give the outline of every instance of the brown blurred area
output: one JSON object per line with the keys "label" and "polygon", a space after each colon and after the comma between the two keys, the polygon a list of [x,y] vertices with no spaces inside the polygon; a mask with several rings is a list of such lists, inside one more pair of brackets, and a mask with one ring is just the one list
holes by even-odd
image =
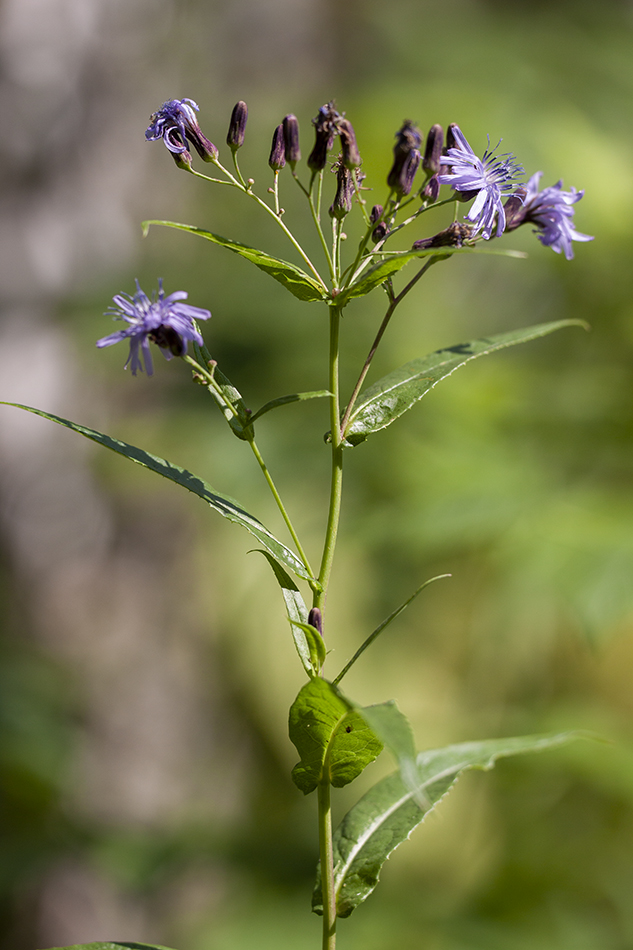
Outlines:
{"label": "brown blurred area", "polygon": [[[112,330],[104,312],[113,294],[165,276],[167,290],[189,289],[191,303],[214,311],[208,332],[230,376],[259,404],[283,392],[321,388],[322,327],[245,264],[156,229],[143,244],[139,222],[148,217],[191,221],[258,245],[271,237],[249,210],[198,187],[175,168],[162,145],[143,141],[149,115],[170,97],[196,99],[204,131],[222,147],[233,102],[248,100],[250,157],[262,179],[273,127],[291,110],[300,116],[306,153],[310,117],[333,95],[354,123],[368,170],[384,178],[396,128],[409,115],[423,126],[458,120],[477,149],[489,132],[547,176],[588,191],[578,210],[578,228],[597,235],[569,265],[522,234],[527,263],[489,259],[480,273],[468,265],[432,282],[423,297],[434,322],[422,323],[412,302],[385,349],[381,371],[442,345],[528,323],[579,315],[594,324],[593,334],[548,342],[510,362],[478,367],[406,430],[354,451],[331,614],[341,661],[428,574],[453,571],[454,586],[431,595],[349,683],[363,703],[397,697],[423,745],[579,725],[607,734],[617,744],[504,767],[500,777],[469,776],[439,819],[388,863],[383,890],[342,929],[344,947],[419,946],[442,950],[628,950],[633,939],[633,733],[630,726],[633,598],[630,254],[631,144],[631,5],[527,2],[335,3],[330,0],[2,0],[0,7],[0,95],[5,115],[0,143],[0,398],[45,409],[115,434],[190,467],[275,521],[255,474],[244,474],[240,448],[189,392],[184,366],[161,363],[153,380],[122,373],[123,350],[94,351],[94,340]],[[277,591],[247,541],[149,474],[101,456],[75,435],[19,411],[0,406],[0,700],[3,855],[0,859],[0,949],[23,950],[121,938],[206,950],[315,945],[319,924],[307,912],[315,852],[310,807],[290,785],[285,711],[301,683]],[[319,409],[272,423],[264,438],[286,489],[299,522],[316,552],[323,524],[311,508],[323,500],[327,462],[303,433],[302,417],[321,435]],[[346,327],[348,351],[361,361],[380,311],[371,303],[366,321]]]}

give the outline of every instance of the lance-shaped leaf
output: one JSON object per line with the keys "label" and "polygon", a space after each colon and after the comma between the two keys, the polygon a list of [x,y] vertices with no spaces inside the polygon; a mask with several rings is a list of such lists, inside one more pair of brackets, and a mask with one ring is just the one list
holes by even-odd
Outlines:
{"label": "lance-shaped leaf", "polygon": [[322,639],[314,627],[307,624],[309,613],[301,594],[293,580],[275,559],[265,550],[260,551],[268,560],[282,591],[296,649],[303,666],[308,676],[312,678],[318,674],[325,655],[325,648]]}
{"label": "lance-shaped leaf", "polygon": [[327,390],[305,392],[289,394],[275,399],[268,402],[253,414],[250,418],[250,423],[252,423],[266,413],[276,408],[286,405],[301,401],[310,400],[316,398],[331,397],[332,393]]}
{"label": "lance-shaped leaf", "polygon": [[[334,874],[338,916],[347,917],[372,892],[378,882],[382,865],[395,848],[404,841],[455,783],[462,772],[471,769],[490,770],[499,758],[553,748],[583,735],[578,731],[550,736],[526,736],[464,743],[419,753],[416,763],[418,775],[417,800],[413,790],[407,787],[398,772],[386,777],[369,790],[345,816],[334,835]],[[313,897],[313,912],[322,914],[321,884],[319,871]],[[419,803],[420,796],[426,801],[422,808]]]}
{"label": "lance-shaped leaf", "polygon": [[359,401],[352,412],[344,435],[347,443],[355,445],[365,440],[368,435],[388,426],[414,405],[440,381],[471,360],[510,346],[539,338],[564,327],[578,325],[586,328],[586,324],[578,320],[564,320],[533,326],[441,349],[425,357],[413,360],[381,379],[361,394]]}
{"label": "lance-shaped leaf", "polygon": [[355,706],[357,710],[384,745],[393,755],[398,765],[400,776],[404,784],[412,793],[415,799],[422,808],[426,805],[426,800],[422,794],[418,792],[418,778],[416,764],[416,753],[413,733],[409,720],[398,708],[393,699],[384,703],[363,707]]}
{"label": "lance-shaped leaf", "polygon": [[317,301],[327,299],[327,289],[300,268],[291,263],[274,257],[260,250],[227,238],[204,229],[189,225],[165,220],[148,220],[143,223],[143,233],[147,235],[150,225],[158,225],[179,229],[201,237],[211,242],[227,248],[255,264],[260,269],[271,276],[299,299],[305,301]]}
{"label": "lance-shaped leaf", "polygon": [[51,948],[51,950],[170,950],[168,948],[158,945],[143,943],[123,941],[116,941],[114,942],[95,942],[87,944],[75,945],[69,947],[59,948]]}
{"label": "lance-shaped leaf", "polygon": [[382,749],[382,744],[372,731],[365,720],[334,685],[317,676],[303,687],[291,707],[289,719],[289,735],[302,760],[292,770],[292,778],[298,788],[306,794],[313,791],[320,783],[329,783],[337,787],[341,787],[353,781],[378,755]]}
{"label": "lance-shaped leaf", "polygon": [[300,559],[272,535],[264,525],[250,514],[235,500],[216,491],[202,479],[190,472],[142,449],[66,419],[28,406],[0,401],[0,404],[8,405],[28,411],[61,425],[147,468],[180,485],[201,498],[225,518],[245,528],[262,544],[275,560],[291,570],[298,576],[309,580],[310,576]]}

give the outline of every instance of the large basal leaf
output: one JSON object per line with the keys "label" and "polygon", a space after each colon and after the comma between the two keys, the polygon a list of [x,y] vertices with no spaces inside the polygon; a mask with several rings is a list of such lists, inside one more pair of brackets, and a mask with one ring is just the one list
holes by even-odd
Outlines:
{"label": "large basal leaf", "polygon": [[267,273],[289,290],[294,296],[303,301],[317,301],[327,299],[327,290],[300,268],[286,261],[274,257],[257,249],[195,226],[164,220],[148,220],[142,223],[145,236],[151,225],[165,226],[185,231],[227,248],[255,264],[258,268]]}
{"label": "large basal leaf", "polygon": [[309,580],[309,575],[301,560],[273,536],[264,525],[246,511],[237,501],[216,491],[202,479],[190,472],[165,460],[132,445],[66,419],[28,406],[5,402],[0,403],[25,410],[66,427],[103,446],[145,467],[180,485],[201,498],[224,517],[248,530],[270,553],[278,562],[293,571],[296,575]]}
{"label": "large basal leaf", "polygon": [[301,594],[295,583],[288,574],[268,551],[260,551],[268,560],[281,589],[296,649],[303,666],[309,677],[317,676],[320,669],[318,643],[314,635],[319,636],[317,631],[310,627],[308,633],[304,629],[307,624],[309,613]]}
{"label": "large basal leaf", "polygon": [[[347,917],[372,892],[378,882],[381,866],[394,849],[405,840],[454,784],[461,773],[470,769],[490,770],[499,758],[553,748],[581,736],[578,731],[550,736],[526,736],[464,743],[419,753],[416,761],[418,776],[418,802],[412,789],[406,787],[399,772],[388,776],[371,788],[345,816],[334,835],[334,873],[338,916]],[[322,913],[321,882],[319,873],[313,896],[313,912]],[[421,797],[426,803],[421,807],[419,803]]]}
{"label": "large basal leaf", "polygon": [[51,950],[170,950],[160,945],[124,941],[122,942],[96,942],[88,944],[74,945],[70,947],[58,948],[51,948]]}
{"label": "large basal leaf", "polygon": [[289,724],[289,735],[302,760],[292,770],[292,778],[298,788],[306,794],[313,791],[321,782],[328,782],[337,787],[341,787],[353,781],[378,755],[382,749],[382,744],[372,731],[365,720],[334,685],[317,676],[302,688],[290,709]]}
{"label": "large basal leaf", "polygon": [[347,442],[355,445],[365,440],[368,435],[388,426],[416,403],[440,381],[471,360],[507,347],[539,338],[564,327],[576,325],[587,326],[580,320],[563,320],[545,324],[541,324],[441,349],[425,357],[413,360],[381,379],[361,394],[359,401],[352,412],[344,435]]}

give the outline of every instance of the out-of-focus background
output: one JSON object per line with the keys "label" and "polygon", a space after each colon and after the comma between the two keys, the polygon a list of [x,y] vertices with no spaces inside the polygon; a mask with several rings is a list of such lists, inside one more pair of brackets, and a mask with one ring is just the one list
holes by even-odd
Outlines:
{"label": "out-of-focus background", "polygon": [[[265,189],[271,133],[288,111],[298,114],[306,156],[316,109],[332,97],[353,122],[375,201],[382,200],[395,132],[406,117],[422,126],[457,121],[477,152],[498,139],[544,182],[587,189],[575,216],[579,230],[596,236],[568,262],[540,245],[527,227],[504,238],[504,246],[529,250],[529,260],[464,257],[435,268],[401,308],[374,366],[373,377],[432,349],[531,323],[574,316],[592,324],[468,365],[397,424],[348,454],[347,497],[326,632],[336,670],[374,626],[428,576],[448,570],[454,577],[428,589],[350,673],[346,689],[362,702],[398,698],[421,746],[582,726],[613,740],[503,763],[489,775],[471,773],[385,867],[381,887],[340,929],[345,950],[421,947],[436,950],[628,950],[633,944],[633,422],[633,292],[631,270],[633,7],[629,1],[351,0],[3,0],[0,9],[2,68],[0,398],[32,404],[109,432],[194,470],[282,532],[256,465],[179,363],[157,360],[153,379],[124,372],[125,347],[96,351],[94,341],[117,328],[103,314],[113,294],[140,285],[190,291],[189,302],[214,311],[204,333],[214,355],[254,408],[281,393],[322,388],[326,335],[324,307],[302,304],[244,261],[187,235],[155,229],[143,241],[139,221],[149,217],[187,221],[288,256],[271,224],[236,192],[207,185],[177,170],[163,145],[143,141],[150,114],[167,98],[193,97],[206,135],[223,147],[231,106],[245,98],[251,111],[241,165]],[[319,921],[308,910],[315,859],[314,804],[289,783],[295,755],[286,734],[287,709],[302,681],[274,578],[247,536],[168,483],[40,419],[0,406],[1,809],[0,948],[14,950],[127,937],[193,950],[304,949],[318,944]],[[323,402],[281,409],[260,422],[260,442],[314,559],[322,536],[328,465]],[[374,334],[384,301],[378,293],[350,308],[343,327],[348,386]],[[299,219],[300,195],[285,172],[282,199],[290,223]],[[391,767],[385,756],[362,777],[363,789]],[[339,815],[359,792],[337,794]]]}

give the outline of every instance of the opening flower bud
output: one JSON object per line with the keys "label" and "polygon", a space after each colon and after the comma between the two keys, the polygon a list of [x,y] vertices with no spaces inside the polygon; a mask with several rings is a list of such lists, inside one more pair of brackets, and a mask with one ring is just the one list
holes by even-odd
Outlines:
{"label": "opening flower bud", "polygon": [[[421,134],[418,128],[411,122],[406,120],[401,128],[396,134],[396,144],[394,148],[394,161],[386,181],[391,189],[401,196],[410,192],[414,176],[420,162],[419,148],[421,143]],[[409,160],[413,151],[417,151],[417,159]],[[411,174],[410,160],[413,165],[413,174]],[[409,191],[403,190],[408,186]]]}
{"label": "opening flower bud", "polygon": [[341,118],[338,123],[338,130],[340,138],[342,151],[342,163],[349,169],[353,169],[361,165],[362,161],[357,145],[355,134],[352,124],[346,118]]}
{"label": "opening flower bud", "polygon": [[227,144],[233,152],[240,148],[244,144],[245,130],[248,114],[248,109],[245,101],[239,101],[234,107],[232,113],[227,138]]}
{"label": "opening flower bud", "polygon": [[444,136],[442,125],[434,124],[430,130],[427,136],[424,156],[422,164],[424,169],[427,173],[435,174],[439,172]]}
{"label": "opening flower bud", "polygon": [[327,156],[332,147],[337,128],[337,123],[340,117],[332,101],[319,108],[319,113],[313,121],[315,129],[315,145],[307,160],[308,167],[315,172],[323,170],[327,162]]}

